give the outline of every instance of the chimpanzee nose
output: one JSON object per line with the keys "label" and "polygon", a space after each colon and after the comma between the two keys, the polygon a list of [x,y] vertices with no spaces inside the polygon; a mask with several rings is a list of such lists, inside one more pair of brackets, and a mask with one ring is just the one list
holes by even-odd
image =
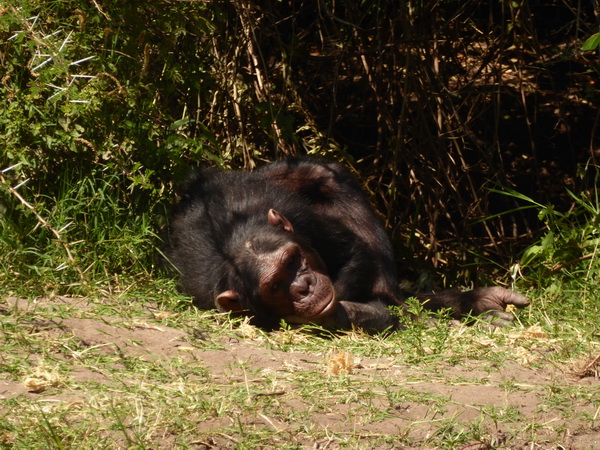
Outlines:
{"label": "chimpanzee nose", "polygon": [[296,278],[292,284],[291,288],[294,295],[298,297],[305,297],[309,295],[311,291],[312,282],[312,278],[310,274],[303,274]]}

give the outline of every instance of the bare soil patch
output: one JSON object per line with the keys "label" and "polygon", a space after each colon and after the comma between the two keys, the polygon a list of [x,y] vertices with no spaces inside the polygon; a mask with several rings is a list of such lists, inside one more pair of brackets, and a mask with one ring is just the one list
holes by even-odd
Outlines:
{"label": "bare soil patch", "polygon": [[[18,315],[36,308],[38,320],[30,330],[57,346],[51,354],[30,354],[12,355],[45,364],[52,359],[69,367],[53,379],[31,369],[27,376],[43,386],[33,390],[23,377],[15,380],[15,373],[3,371],[0,376],[0,413],[6,417],[16,412],[3,401],[19,399],[14,405],[32,404],[57,406],[95,404],[101,396],[138,395],[146,379],[149,395],[156,389],[172,390],[157,408],[168,413],[169,399],[178,400],[172,411],[185,409],[183,393],[193,402],[206,402],[204,409],[192,408],[181,414],[178,426],[154,424],[151,433],[156,447],[170,447],[177,443],[196,448],[237,447],[243,440],[244,429],[261,430],[258,446],[285,445],[312,448],[335,448],[349,446],[415,447],[434,447],[444,440],[444,432],[451,438],[479,426],[482,439],[470,441],[464,448],[543,448],[559,444],[566,448],[599,448],[600,442],[598,391],[600,383],[596,376],[572,376],[567,368],[545,364],[523,364],[515,360],[503,361],[462,359],[458,361],[433,360],[425,364],[409,364],[393,356],[369,357],[345,355],[346,366],[339,375],[332,374],[331,361],[341,355],[327,350],[279,350],[253,330],[241,328],[234,333],[203,341],[207,331],[184,330],[160,324],[150,312],[144,317],[128,318],[90,313],[87,300],[58,297],[33,303],[11,298],[0,320],[20,320]],[[181,375],[151,377],[154,367],[167,368]],[[43,312],[67,310],[68,316],[53,316],[47,321],[39,320]],[[148,375],[140,376],[139,366],[127,368],[130,361],[147,363]],[[0,368],[10,365],[6,356],[0,356]],[[137,419],[124,416],[123,421],[131,426]],[[14,437],[7,433],[3,439],[9,444]],[[128,383],[135,387],[135,395],[129,391]],[[200,369],[184,373],[184,367]],[[236,398],[246,406],[236,405]]]}

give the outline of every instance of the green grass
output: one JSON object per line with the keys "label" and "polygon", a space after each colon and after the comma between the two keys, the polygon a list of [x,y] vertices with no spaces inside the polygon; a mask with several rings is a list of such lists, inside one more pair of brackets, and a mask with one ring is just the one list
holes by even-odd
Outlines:
{"label": "green grass", "polygon": [[[0,405],[0,445],[4,448],[194,448],[201,445],[231,448],[302,448],[316,445],[349,448],[392,448],[400,446],[451,448],[478,443],[491,448],[538,444],[542,447],[575,444],[591,448],[599,429],[600,392],[597,378],[589,376],[581,380],[569,374],[575,363],[598,353],[597,328],[582,328],[578,311],[552,319],[543,308],[548,304],[540,297],[533,298],[531,309],[520,312],[521,325],[502,330],[490,330],[482,324],[469,327],[451,325],[443,319],[425,329],[420,321],[404,332],[371,336],[358,331],[335,334],[288,328],[267,333],[221,314],[196,310],[175,293],[171,284],[158,281],[142,290],[80,298],[34,298],[20,301],[17,308],[5,293],[0,306],[0,391],[4,399]],[[37,393],[27,392],[26,386],[42,386]]]}

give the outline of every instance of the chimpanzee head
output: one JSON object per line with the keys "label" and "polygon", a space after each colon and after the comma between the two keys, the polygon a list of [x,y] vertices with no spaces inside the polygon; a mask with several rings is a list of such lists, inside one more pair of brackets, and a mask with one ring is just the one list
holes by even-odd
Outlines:
{"label": "chimpanzee head", "polygon": [[264,326],[266,321],[275,327],[281,318],[290,323],[313,323],[333,312],[337,303],[333,285],[326,272],[325,265],[318,254],[314,251],[307,240],[296,234],[290,221],[279,212],[272,209],[267,214],[265,223],[257,227],[245,227],[241,236],[231,241],[236,246],[231,251],[235,274],[227,289],[217,295],[215,301],[217,309],[223,312],[249,312],[254,315],[257,323]]}

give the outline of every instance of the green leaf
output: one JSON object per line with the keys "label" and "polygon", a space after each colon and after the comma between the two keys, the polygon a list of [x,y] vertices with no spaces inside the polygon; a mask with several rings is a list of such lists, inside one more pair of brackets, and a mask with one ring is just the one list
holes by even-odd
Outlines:
{"label": "green leaf", "polygon": [[532,245],[525,250],[521,258],[521,265],[526,266],[537,257],[541,254],[542,250],[542,246],[538,245]]}
{"label": "green leaf", "polygon": [[586,51],[589,50],[595,50],[600,44],[600,32],[596,33],[586,40],[582,46],[582,50]]}
{"label": "green leaf", "polygon": [[170,127],[171,130],[176,130],[180,129],[184,127],[191,122],[195,121],[194,120],[190,118],[183,118],[173,122]]}

